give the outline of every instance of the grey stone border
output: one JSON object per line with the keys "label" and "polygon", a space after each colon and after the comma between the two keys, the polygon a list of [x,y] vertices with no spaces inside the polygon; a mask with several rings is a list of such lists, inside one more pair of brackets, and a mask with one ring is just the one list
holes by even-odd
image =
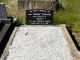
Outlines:
{"label": "grey stone border", "polygon": [[5,48],[3,53],[1,57],[0,56],[0,60],[5,60],[6,56],[8,55],[8,51],[9,47],[11,44],[15,35],[17,31],[18,27],[15,27],[9,39],[9,42],[7,44],[6,48]]}
{"label": "grey stone border", "polygon": [[10,26],[10,24],[5,24],[5,25],[1,31],[0,34],[0,42],[1,42],[6,33]]}
{"label": "grey stone border", "polygon": [[73,60],[80,60],[80,51],[78,51],[73,41],[73,40],[70,35],[66,27],[66,25],[62,27],[63,33],[64,33],[64,37],[65,37],[69,45],[68,45],[70,49],[70,52],[73,57]]}

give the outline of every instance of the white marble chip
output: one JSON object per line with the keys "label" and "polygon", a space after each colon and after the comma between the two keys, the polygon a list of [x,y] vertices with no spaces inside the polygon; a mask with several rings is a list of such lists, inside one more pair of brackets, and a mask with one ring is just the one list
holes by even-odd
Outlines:
{"label": "white marble chip", "polygon": [[25,26],[27,27],[20,27],[17,32],[13,40],[12,44],[9,48],[9,54],[5,60],[73,60],[73,58],[70,53],[70,49],[69,48],[68,43],[65,38],[63,33],[61,27],[52,27],[48,26],[50,27],[36,26],[31,26],[33,27],[29,26]]}

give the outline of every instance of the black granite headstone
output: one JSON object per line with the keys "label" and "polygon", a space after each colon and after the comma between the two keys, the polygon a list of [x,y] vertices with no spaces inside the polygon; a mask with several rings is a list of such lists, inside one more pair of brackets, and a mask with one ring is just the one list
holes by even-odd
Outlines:
{"label": "black granite headstone", "polygon": [[27,10],[26,13],[26,20],[28,25],[52,25],[53,21],[53,11],[51,10],[38,9],[35,9],[31,10]]}

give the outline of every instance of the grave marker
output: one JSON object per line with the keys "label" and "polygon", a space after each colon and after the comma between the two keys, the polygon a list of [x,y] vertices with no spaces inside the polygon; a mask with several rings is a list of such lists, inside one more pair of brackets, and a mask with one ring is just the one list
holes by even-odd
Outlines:
{"label": "grave marker", "polygon": [[27,10],[26,12],[26,16],[27,24],[30,25],[52,25],[53,21],[53,11],[51,10],[38,9],[34,9],[32,10]]}

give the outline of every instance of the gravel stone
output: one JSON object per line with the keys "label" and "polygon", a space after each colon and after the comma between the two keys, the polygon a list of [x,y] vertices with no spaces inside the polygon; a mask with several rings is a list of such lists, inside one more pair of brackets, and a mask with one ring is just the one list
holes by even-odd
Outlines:
{"label": "gravel stone", "polygon": [[73,60],[73,58],[70,53],[70,49],[68,43],[65,38],[64,35],[63,31],[62,31],[61,27],[49,27],[51,26],[47,27],[39,26],[40,27],[36,26],[27,26],[25,27],[20,27],[17,32],[13,40],[12,44],[9,48],[9,54],[6,59],[7,60]]}

